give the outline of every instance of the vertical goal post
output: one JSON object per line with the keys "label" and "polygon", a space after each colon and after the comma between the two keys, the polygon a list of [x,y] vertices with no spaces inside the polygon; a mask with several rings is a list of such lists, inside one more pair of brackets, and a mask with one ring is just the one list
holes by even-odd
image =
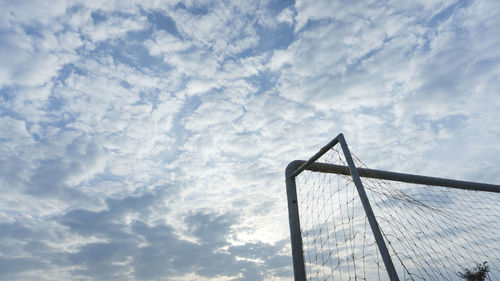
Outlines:
{"label": "vertical goal post", "polygon": [[[372,233],[377,250],[376,255],[380,254],[389,280],[394,281],[399,281],[400,279],[387,246],[387,236],[382,232],[365,190],[362,179],[363,178],[420,185],[486,192],[500,193],[500,185],[464,181],[393,172],[357,167],[342,133],[341,133],[308,160],[296,160],[289,163],[285,172],[292,252],[294,275],[295,281],[303,281],[308,280],[306,265],[304,258],[304,247],[300,217],[301,207],[298,199],[296,178],[305,171],[316,173],[343,175],[350,184],[354,184],[358,197]],[[339,156],[343,156],[342,165],[321,162],[320,158],[336,146],[340,146],[337,152]],[[349,254],[342,262],[352,262],[355,267],[355,260],[353,252],[351,261]],[[405,280],[416,280],[405,267],[409,275]],[[355,232],[353,240],[360,233]],[[315,237],[312,243],[319,243]],[[313,232],[316,227],[313,222],[312,226]],[[334,274],[333,264],[330,274]],[[340,265],[334,269],[341,271]],[[324,262],[317,267],[326,266]],[[329,276],[321,280],[330,280]],[[323,235],[320,228],[318,235]],[[402,264],[402,258],[397,257]],[[438,275],[445,276],[440,271]],[[348,221],[352,223],[354,217]],[[412,259],[406,256],[403,259]],[[336,280],[332,275],[331,280]],[[324,255],[321,251],[319,255]],[[325,216],[330,217],[327,213]]]}

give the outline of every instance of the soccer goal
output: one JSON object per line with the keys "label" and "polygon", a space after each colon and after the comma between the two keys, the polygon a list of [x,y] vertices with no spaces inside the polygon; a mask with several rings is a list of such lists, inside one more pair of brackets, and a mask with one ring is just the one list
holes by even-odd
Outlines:
{"label": "soccer goal", "polygon": [[294,274],[295,280],[456,280],[500,280],[500,185],[470,182],[368,169],[355,155],[351,154],[343,135],[340,134],[307,161],[297,160],[290,163],[286,169],[286,182]]}

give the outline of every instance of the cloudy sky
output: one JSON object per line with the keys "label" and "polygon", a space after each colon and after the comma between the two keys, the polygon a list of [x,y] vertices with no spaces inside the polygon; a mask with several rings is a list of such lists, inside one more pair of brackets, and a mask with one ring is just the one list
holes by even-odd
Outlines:
{"label": "cloudy sky", "polygon": [[195,1],[118,0],[114,1],[18,1],[0,0],[0,280],[291,280],[292,274],[284,177],[285,167],[292,159],[306,159],[342,131],[352,151],[371,168],[495,183],[500,183],[500,4],[497,0],[467,1],[444,0],[399,1]]}

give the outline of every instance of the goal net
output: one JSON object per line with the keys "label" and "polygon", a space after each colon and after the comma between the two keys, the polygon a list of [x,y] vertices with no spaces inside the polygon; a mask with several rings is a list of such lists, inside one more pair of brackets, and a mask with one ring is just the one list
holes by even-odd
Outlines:
{"label": "goal net", "polygon": [[[289,199],[289,205],[296,200],[298,219],[290,211],[290,223],[292,228],[292,220],[298,220],[300,248],[292,241],[294,263],[301,259],[303,264],[294,264],[295,274],[297,280],[463,280],[468,269],[470,274],[484,272],[485,279],[469,279],[474,280],[500,280],[500,193],[465,189],[478,187],[500,192],[500,186],[440,179],[424,177],[394,173],[404,180],[411,181],[411,177],[429,179],[443,186],[387,180],[387,172],[368,169],[356,156],[349,154],[359,173],[362,185],[383,241],[377,242],[358,189],[341,146],[337,143],[331,147],[326,147],[311,160],[295,167],[296,173],[288,180],[293,180],[297,199]],[[384,260],[380,246],[385,247],[394,269],[395,277],[388,272],[388,263]],[[300,274],[301,267],[305,274]],[[293,187],[287,183],[287,188]]]}

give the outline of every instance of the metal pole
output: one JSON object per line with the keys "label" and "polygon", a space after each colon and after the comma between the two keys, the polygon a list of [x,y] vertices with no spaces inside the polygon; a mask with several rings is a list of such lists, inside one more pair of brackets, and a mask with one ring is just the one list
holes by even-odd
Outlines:
{"label": "metal pole", "polygon": [[314,155],[308,160],[304,163],[301,164],[296,170],[291,173],[291,177],[294,177],[301,173],[307,167],[318,159],[329,150],[339,142],[338,137],[339,136],[335,137],[335,138],[322,148]]}
{"label": "metal pole", "polygon": [[[439,186],[465,190],[482,191],[500,193],[500,185],[491,184],[465,181],[442,178],[401,173],[365,168],[357,168],[360,177],[364,177],[385,180],[417,184],[433,186]],[[307,166],[305,170],[316,172],[333,173],[337,174],[350,175],[349,167],[345,166],[319,162],[315,162]],[[302,160],[294,160],[303,163],[307,162]]]}
{"label": "metal pole", "polygon": [[382,235],[365,191],[363,186],[357,169],[351,156],[349,149],[345,140],[342,134],[340,134],[337,136],[347,162],[349,170],[354,182],[366,214],[371,228],[378,246],[379,250],[381,254],[390,279],[392,281],[399,281],[399,278],[395,269]]}
{"label": "metal pole", "polygon": [[303,247],[300,227],[299,214],[297,199],[295,176],[293,174],[305,161],[293,161],[286,167],[286,183],[290,230],[292,253],[294,273],[295,281],[306,281],[305,264],[304,265]]}

